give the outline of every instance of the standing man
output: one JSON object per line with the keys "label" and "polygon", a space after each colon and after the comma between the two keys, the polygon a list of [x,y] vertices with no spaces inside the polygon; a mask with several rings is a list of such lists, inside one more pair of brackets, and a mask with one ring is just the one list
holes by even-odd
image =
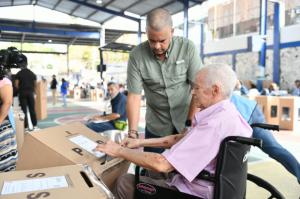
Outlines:
{"label": "standing man", "polygon": [[27,108],[28,107],[32,125],[33,125],[33,129],[29,129],[27,130],[32,130],[36,129],[37,122],[35,110],[35,100],[34,96],[36,85],[36,76],[31,70],[27,68],[27,57],[24,55],[22,62],[17,65],[19,65],[21,69],[16,75],[16,88],[18,89],[19,93],[19,100],[21,108],[25,115],[25,129],[29,127],[28,125]]}
{"label": "standing man", "polygon": [[[177,133],[183,130],[185,126],[185,121],[192,118],[194,108],[189,104],[194,104],[191,95],[191,83],[194,79],[197,72],[202,64],[198,53],[193,43],[186,38],[173,36],[172,19],[170,14],[166,9],[159,8],[152,11],[147,15],[146,26],[148,41],[144,42],[138,46],[131,52],[128,64],[127,78],[128,94],[127,111],[129,123],[129,137],[133,138],[137,137],[139,117],[140,113],[141,93],[143,88],[147,102],[146,117],[146,123],[145,138],[157,138]],[[151,151],[161,153],[164,149],[155,149],[146,147],[144,151]]]}
{"label": "standing man", "polygon": [[50,88],[52,92],[52,99],[53,105],[55,105],[57,101],[57,87],[58,81],[57,83],[56,77],[54,74],[52,77],[52,80],[50,84],[51,84],[50,87]]}

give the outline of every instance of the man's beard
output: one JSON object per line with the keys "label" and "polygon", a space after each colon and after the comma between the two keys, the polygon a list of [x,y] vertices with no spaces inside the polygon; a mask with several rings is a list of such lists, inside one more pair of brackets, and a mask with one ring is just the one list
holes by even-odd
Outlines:
{"label": "man's beard", "polygon": [[158,56],[163,55],[167,54],[166,53],[166,51],[164,50],[156,50],[154,49],[152,50],[154,54]]}

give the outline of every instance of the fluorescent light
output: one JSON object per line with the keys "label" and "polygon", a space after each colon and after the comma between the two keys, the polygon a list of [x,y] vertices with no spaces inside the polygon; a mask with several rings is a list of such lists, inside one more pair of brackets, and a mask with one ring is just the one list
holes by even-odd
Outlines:
{"label": "fluorescent light", "polygon": [[102,4],[103,1],[101,0],[96,0],[97,5],[98,4]]}
{"label": "fluorescent light", "polygon": [[50,39],[47,41],[50,43],[52,43],[52,40]]}
{"label": "fluorescent light", "polygon": [[127,11],[124,12],[125,15],[137,18],[140,18],[140,15],[135,14]]}

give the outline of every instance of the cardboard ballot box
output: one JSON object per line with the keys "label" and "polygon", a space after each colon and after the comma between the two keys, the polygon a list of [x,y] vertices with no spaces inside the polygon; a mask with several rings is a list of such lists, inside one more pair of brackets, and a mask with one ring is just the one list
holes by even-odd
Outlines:
{"label": "cardboard ballot box", "polygon": [[96,89],[91,89],[90,92],[90,100],[93,101],[97,101],[97,93]]}
{"label": "cardboard ballot box", "polygon": [[110,198],[112,195],[110,191],[97,179],[84,167],[77,165],[56,167],[32,170],[17,171],[0,173],[0,199],[30,199],[36,198],[59,199],[69,198],[76,199],[103,199]]}
{"label": "cardboard ballot box", "polygon": [[280,102],[279,100],[280,108],[280,119],[279,124],[281,129],[292,130],[296,129],[299,127],[300,111],[300,97],[288,96],[290,97],[280,97]]}
{"label": "cardboard ballot box", "polygon": [[19,154],[19,159],[17,163],[17,170],[36,169],[57,166],[76,164],[86,164],[92,167],[97,176],[101,177],[109,188],[112,188],[117,177],[127,172],[129,166],[129,162],[118,158],[110,158],[99,152],[95,154],[92,150],[96,147],[97,143],[105,142],[108,138],[102,136],[89,129],[83,124],[77,122],[45,129],[25,135],[23,147]]}
{"label": "cardboard ballot box", "polygon": [[47,113],[47,83],[43,81],[38,81],[36,87],[36,91],[35,108],[37,120],[41,120],[47,118],[48,114]]}
{"label": "cardboard ballot box", "polygon": [[255,99],[262,109],[263,112],[266,119],[266,122],[269,124],[279,125],[279,97],[273,96],[257,96]]}

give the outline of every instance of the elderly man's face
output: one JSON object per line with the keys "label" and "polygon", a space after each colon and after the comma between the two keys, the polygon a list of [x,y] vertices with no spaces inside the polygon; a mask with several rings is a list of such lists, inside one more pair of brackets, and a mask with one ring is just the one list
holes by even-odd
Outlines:
{"label": "elderly man's face", "polygon": [[118,85],[113,84],[108,87],[108,92],[111,97],[113,97],[117,95],[119,91],[119,89]]}
{"label": "elderly man's face", "polygon": [[156,56],[161,56],[165,55],[171,41],[173,34],[173,30],[172,28],[167,26],[168,27],[164,27],[161,31],[156,31],[153,29],[149,27],[147,29],[147,35],[149,44],[151,49]]}
{"label": "elderly man's face", "polygon": [[202,110],[210,106],[213,102],[213,88],[206,85],[205,78],[205,72],[201,72],[197,74],[195,82],[193,86],[192,94],[194,98],[198,108],[199,108]]}

